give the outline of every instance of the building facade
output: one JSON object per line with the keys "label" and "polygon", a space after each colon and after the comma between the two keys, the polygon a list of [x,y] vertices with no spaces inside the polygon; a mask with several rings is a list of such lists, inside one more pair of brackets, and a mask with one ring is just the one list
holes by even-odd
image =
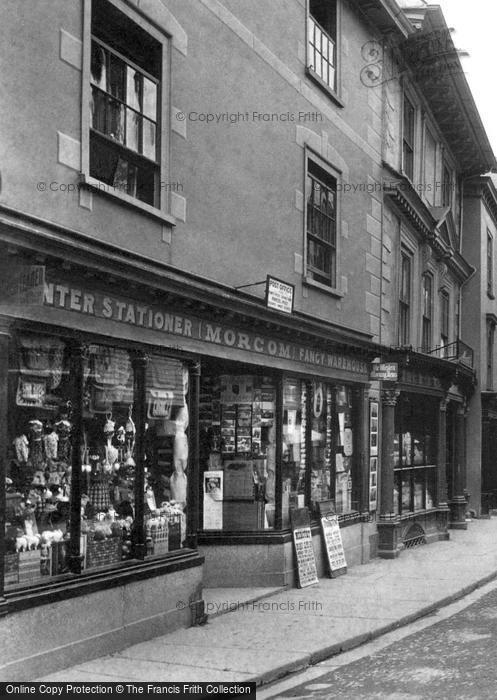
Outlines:
{"label": "building facade", "polygon": [[[497,195],[494,182],[491,176],[467,180],[464,187],[464,227],[470,234],[465,239],[463,245],[467,259],[475,269],[475,273],[467,285],[463,295],[462,314],[462,337],[475,346],[475,368],[477,372],[479,389],[472,398],[468,415],[472,440],[468,442],[468,459],[475,465],[481,464],[481,471],[475,468],[472,482],[468,482],[468,491],[477,495],[476,499],[470,496],[470,510],[487,515],[491,509],[496,507],[497,482],[496,477],[496,422],[497,418],[495,398],[495,351],[494,340],[497,311],[494,286],[495,264],[494,244],[497,224]],[[481,504],[477,498],[481,491]]]}
{"label": "building facade", "polygon": [[[478,512],[480,496],[480,463],[472,458],[470,445],[479,443],[479,429],[475,434],[468,412],[477,384],[471,335],[464,344],[461,334],[461,305],[466,289],[476,270],[467,250],[476,244],[474,232],[463,216],[463,183],[469,176],[495,168],[495,161],[465,78],[452,37],[439,8],[405,2],[403,9],[415,29],[404,40],[390,38],[383,46],[370,49],[381,54],[384,115],[384,182],[381,343],[391,349],[384,357],[398,364],[397,381],[383,385],[380,518],[378,523],[380,556],[395,557],[402,548],[449,537],[448,528],[466,528],[469,492]],[[372,86],[379,75],[372,73]]]}
{"label": "building facade", "polygon": [[[34,676],[178,627],[204,622],[202,587],[296,585],[291,525],[293,511],[308,508],[320,576],[325,572],[319,532],[319,503],[331,503],[338,517],[348,565],[361,564],[377,554],[394,556],[410,543],[447,537],[447,525],[464,526],[466,469],[463,422],[475,379],[459,338],[459,297],[474,269],[461,252],[460,177],[495,166],[484,133],[479,133],[468,88],[459,99],[452,75],[441,103],[429,79],[378,76],[379,52],[421,54],[409,37],[434,31],[441,15],[406,13],[392,0],[264,2],[219,1],[29,0],[7,3],[1,32],[25,37],[8,50],[12,70],[2,74],[2,161],[0,207],[0,466],[6,484],[0,506],[0,593],[3,678],[23,678],[28,664]],[[379,384],[370,374],[377,361],[397,365],[397,382]],[[468,130],[461,142],[442,117],[448,103]],[[70,611],[76,625],[56,624]],[[33,629],[34,610],[41,622]]]}

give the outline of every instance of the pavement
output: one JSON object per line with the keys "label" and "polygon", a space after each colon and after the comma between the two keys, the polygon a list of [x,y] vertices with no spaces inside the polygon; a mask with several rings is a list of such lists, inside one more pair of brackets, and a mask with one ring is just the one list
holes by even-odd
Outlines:
{"label": "pavement", "polygon": [[56,682],[242,682],[254,681],[262,685],[351,649],[436,611],[497,577],[497,518],[469,521],[467,530],[450,530],[450,540],[406,550],[395,560],[376,559],[366,564],[351,568],[346,575],[333,579],[321,579],[318,584],[302,589],[207,589],[204,593],[209,620],[205,625],[181,630],[131,646],[117,653],[88,661],[36,680]]}

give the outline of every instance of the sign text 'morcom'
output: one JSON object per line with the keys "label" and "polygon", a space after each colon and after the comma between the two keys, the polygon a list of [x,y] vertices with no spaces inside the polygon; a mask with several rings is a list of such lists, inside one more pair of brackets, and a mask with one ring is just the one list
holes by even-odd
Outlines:
{"label": "sign text 'morcom'", "polygon": [[314,366],[335,369],[357,374],[368,375],[369,368],[365,361],[289,342],[211,322],[165,309],[157,305],[144,304],[121,297],[107,295],[97,291],[89,291],[66,284],[49,282],[45,284],[43,300],[44,305],[94,317],[204,342],[274,357]]}

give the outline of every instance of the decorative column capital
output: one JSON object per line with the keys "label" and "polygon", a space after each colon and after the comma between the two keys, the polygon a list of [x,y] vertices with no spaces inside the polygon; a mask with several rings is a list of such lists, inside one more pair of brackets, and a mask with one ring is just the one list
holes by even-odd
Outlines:
{"label": "decorative column capital", "polygon": [[397,403],[398,398],[400,394],[400,390],[396,388],[390,388],[388,389],[383,389],[381,393],[382,405],[385,406],[395,407]]}
{"label": "decorative column capital", "polygon": [[449,399],[446,394],[440,399],[439,404],[439,410],[442,412],[446,412],[449,401]]}

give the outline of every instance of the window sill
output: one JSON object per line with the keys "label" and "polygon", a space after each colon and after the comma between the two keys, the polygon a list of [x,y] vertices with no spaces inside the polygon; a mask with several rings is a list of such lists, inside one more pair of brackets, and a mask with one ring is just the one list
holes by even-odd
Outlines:
{"label": "window sill", "polygon": [[138,210],[148,216],[171,226],[176,226],[176,219],[172,216],[123,192],[104,183],[84,173],[80,173],[80,185],[97,194],[101,194],[117,200],[128,206]]}
{"label": "window sill", "polygon": [[337,289],[332,287],[329,287],[305,275],[303,282],[305,286],[313,287],[329,295],[340,299],[344,297],[344,293]]}
{"label": "window sill", "polygon": [[431,508],[422,509],[414,511],[407,511],[399,515],[399,520],[412,520],[417,518],[421,516],[427,516],[435,514],[441,510],[441,509],[435,506]]}
{"label": "window sill", "polygon": [[394,467],[394,471],[411,471],[414,469],[432,469],[437,467],[437,465],[435,464],[418,464],[416,465],[408,465],[396,466]]}
{"label": "window sill", "polygon": [[341,99],[336,91],[335,91],[324,81],[323,81],[315,71],[308,67],[306,69],[306,74],[322,91],[326,93],[331,100],[340,108],[345,108],[345,103]]}
{"label": "window sill", "polygon": [[5,600],[0,615],[16,612],[40,605],[45,605],[83,595],[87,595],[100,591],[153,577],[201,566],[204,562],[204,557],[196,551],[185,548],[161,557],[147,559],[142,561],[132,560],[111,567],[84,570],[80,575],[68,574],[46,583],[39,583],[19,589],[13,589],[5,592]]}

